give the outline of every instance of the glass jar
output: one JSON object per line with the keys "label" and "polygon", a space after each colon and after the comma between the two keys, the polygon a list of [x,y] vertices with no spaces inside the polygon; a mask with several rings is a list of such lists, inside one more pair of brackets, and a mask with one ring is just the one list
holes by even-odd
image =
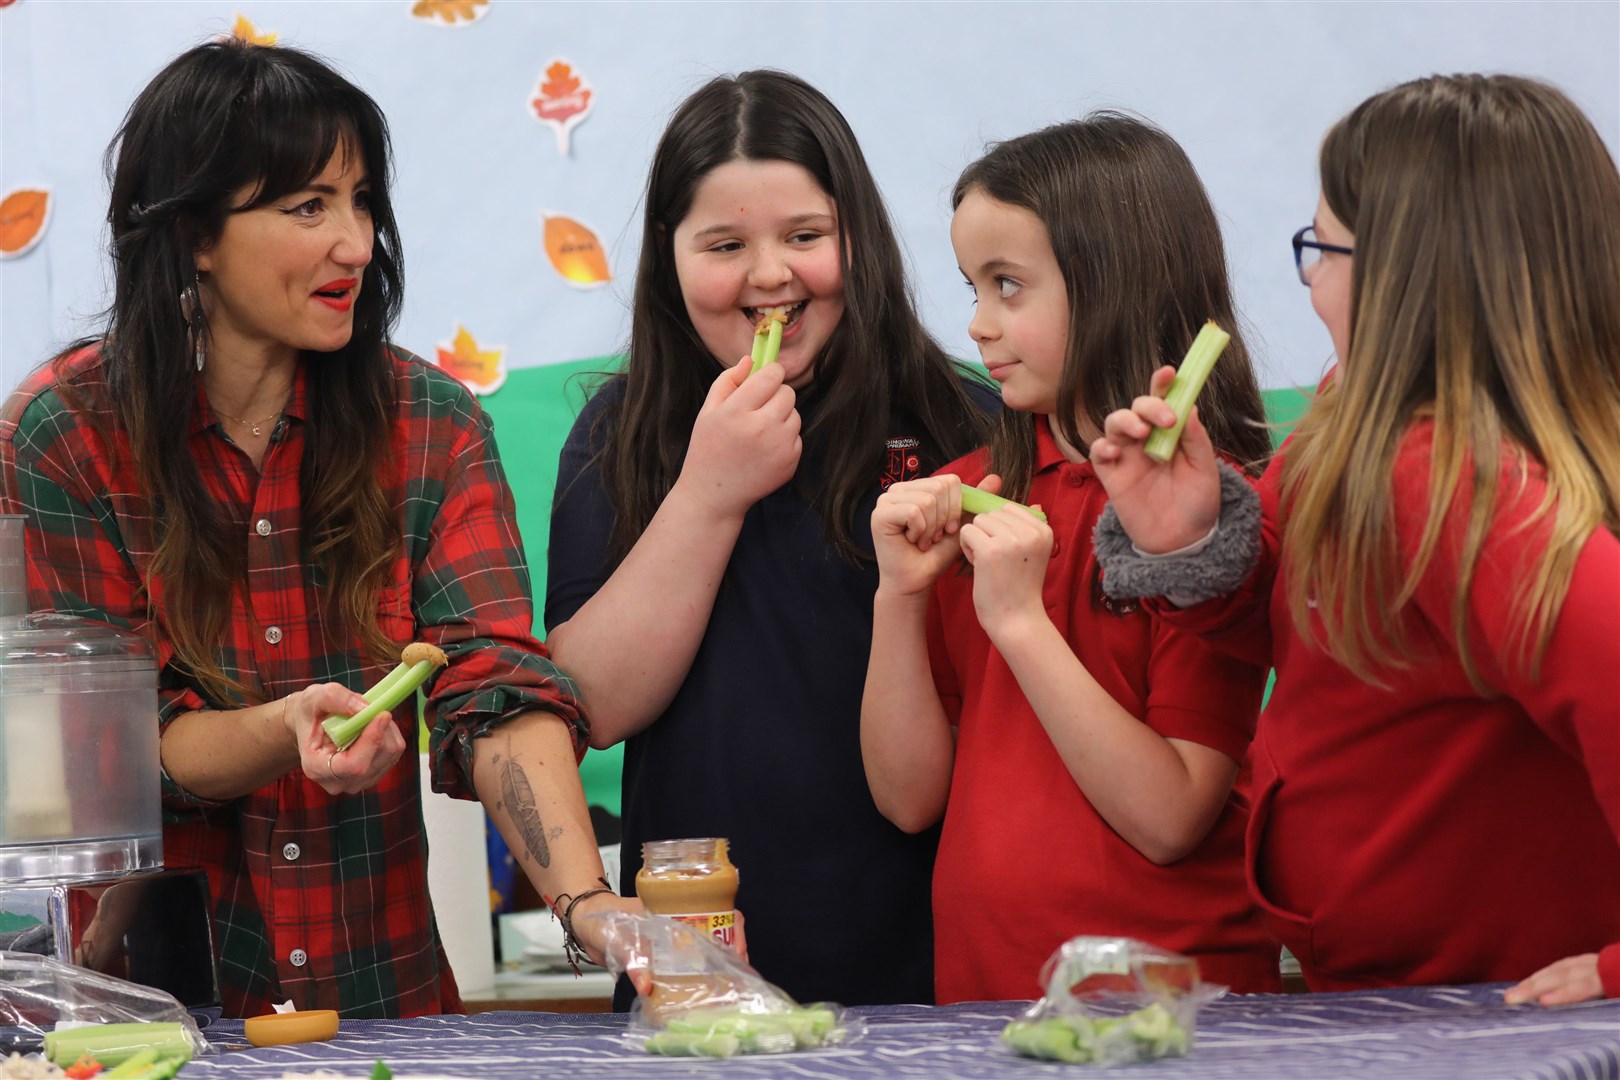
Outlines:
{"label": "glass jar", "polygon": [[636,877],[637,893],[649,913],[670,917],[691,926],[726,947],[735,950],[737,919],[735,901],[740,876],[729,858],[726,838],[700,838],[644,842],[643,865]]}

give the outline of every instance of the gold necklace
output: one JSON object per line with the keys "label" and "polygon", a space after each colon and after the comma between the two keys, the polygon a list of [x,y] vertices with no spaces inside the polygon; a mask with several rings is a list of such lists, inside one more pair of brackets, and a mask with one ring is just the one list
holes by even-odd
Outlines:
{"label": "gold necklace", "polygon": [[280,408],[268,416],[258,421],[251,421],[234,417],[224,413],[214,405],[213,410],[221,418],[249,427],[252,435],[259,438],[262,434],[262,425],[281,416],[287,406],[285,400]]}

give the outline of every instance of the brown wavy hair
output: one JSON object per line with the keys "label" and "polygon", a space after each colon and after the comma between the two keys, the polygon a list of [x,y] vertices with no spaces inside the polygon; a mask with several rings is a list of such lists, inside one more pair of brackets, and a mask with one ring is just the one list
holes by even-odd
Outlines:
{"label": "brown wavy hair", "polygon": [[[1468,600],[1485,540],[1496,524],[1501,485],[1534,465],[1546,470],[1546,495],[1523,527],[1546,528],[1546,549],[1521,578],[1513,600],[1513,661],[1534,672],[1553,632],[1581,548],[1596,529],[1620,530],[1620,174],[1591,121],[1563,94],[1547,84],[1511,76],[1457,75],[1414,80],[1369,98],[1329,130],[1319,156],[1325,202],[1354,236],[1349,350],[1283,453],[1284,554],[1291,616],[1302,633],[1314,638],[1312,615],[1323,621],[1322,648],[1364,679],[1412,664],[1400,620],[1451,528],[1460,530],[1450,621],[1460,659],[1476,688],[1486,692],[1468,632]],[[1391,481],[1400,446],[1415,420],[1433,421],[1427,516],[1417,553],[1404,567],[1396,539]]]}
{"label": "brown wavy hair", "polygon": [[[310,184],[336,152],[360,154],[368,178],[375,240],[349,343],[334,353],[302,358],[308,376],[309,415],[301,476],[304,557],[315,567],[321,608],[329,622],[359,636],[378,661],[394,649],[377,624],[378,599],[398,550],[401,526],[384,485],[396,398],[388,338],[398,316],[403,288],[399,240],[389,197],[390,149],[386,122],[372,99],[317,58],[298,50],[226,39],[197,46],[174,60],[138,94],[106,155],[114,296],[101,342],[112,408],[128,437],[139,481],[160,529],[148,574],[163,585],[161,629],[174,647],[174,664],[216,705],[241,700],[252,692],[222,668],[219,652],[234,596],[246,584],[245,526],[210,497],[187,446],[198,380],[177,297],[196,276],[194,253],[220,236],[228,214],[265,205]],[[253,190],[245,206],[232,207],[242,189]],[[79,341],[59,361],[87,344]]]}
{"label": "brown wavy hair", "polygon": [[[1105,417],[1146,391],[1154,371],[1165,364],[1178,365],[1206,320],[1214,319],[1232,338],[1199,398],[1199,413],[1217,450],[1257,476],[1272,453],[1262,398],[1234,308],[1222,237],[1212,204],[1186,153],[1167,133],[1139,119],[1106,110],[997,143],[962,173],[953,190],[953,209],[973,190],[1034,213],[1044,224],[1064,281],[1072,317],[1053,421],[1071,446],[1083,447],[1082,418],[1100,432]],[[990,438],[990,469],[1002,477],[1005,496],[1022,501],[1033,478],[1036,447],[1034,415],[1005,408]]]}

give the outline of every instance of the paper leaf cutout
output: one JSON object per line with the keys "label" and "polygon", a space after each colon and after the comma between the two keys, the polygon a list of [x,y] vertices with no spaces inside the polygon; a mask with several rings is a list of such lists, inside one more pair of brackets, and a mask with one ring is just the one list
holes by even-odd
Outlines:
{"label": "paper leaf cutout", "polygon": [[8,193],[0,202],[0,258],[15,258],[27,253],[42,239],[49,218],[52,202],[49,188],[19,188]]}
{"label": "paper leaf cutout", "polygon": [[503,385],[507,374],[505,361],[505,346],[481,347],[471,333],[458,323],[456,333],[450,344],[440,343],[437,347],[437,361],[439,366],[465,384],[475,393],[481,395],[492,394]]}
{"label": "paper leaf cutout", "polygon": [[487,14],[490,0],[417,0],[412,4],[410,13],[414,18],[441,26],[460,28],[471,25]]}
{"label": "paper leaf cutout", "polygon": [[261,31],[244,15],[238,12],[230,36],[252,44],[264,46],[274,46],[277,42],[279,34]]}
{"label": "paper leaf cutout", "polygon": [[544,218],[543,246],[552,265],[561,276],[571,284],[580,288],[594,288],[608,283],[612,277],[606,255],[595,233],[583,224],[566,216],[546,214]]}
{"label": "paper leaf cutout", "polygon": [[593,103],[593,91],[574,67],[567,61],[559,58],[552,61],[546,68],[538,83],[529,106],[538,121],[555,127],[559,153],[566,156],[569,152],[571,130],[589,116]]}

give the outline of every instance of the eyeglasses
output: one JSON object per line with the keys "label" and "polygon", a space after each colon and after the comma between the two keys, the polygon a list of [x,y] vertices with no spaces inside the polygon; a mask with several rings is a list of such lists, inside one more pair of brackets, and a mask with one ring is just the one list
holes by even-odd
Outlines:
{"label": "eyeglasses", "polygon": [[1353,255],[1353,248],[1321,242],[1315,238],[1314,226],[1306,226],[1295,233],[1292,238],[1292,247],[1299,279],[1302,284],[1309,286],[1311,277],[1322,258],[1322,253],[1329,252],[1348,256]]}

